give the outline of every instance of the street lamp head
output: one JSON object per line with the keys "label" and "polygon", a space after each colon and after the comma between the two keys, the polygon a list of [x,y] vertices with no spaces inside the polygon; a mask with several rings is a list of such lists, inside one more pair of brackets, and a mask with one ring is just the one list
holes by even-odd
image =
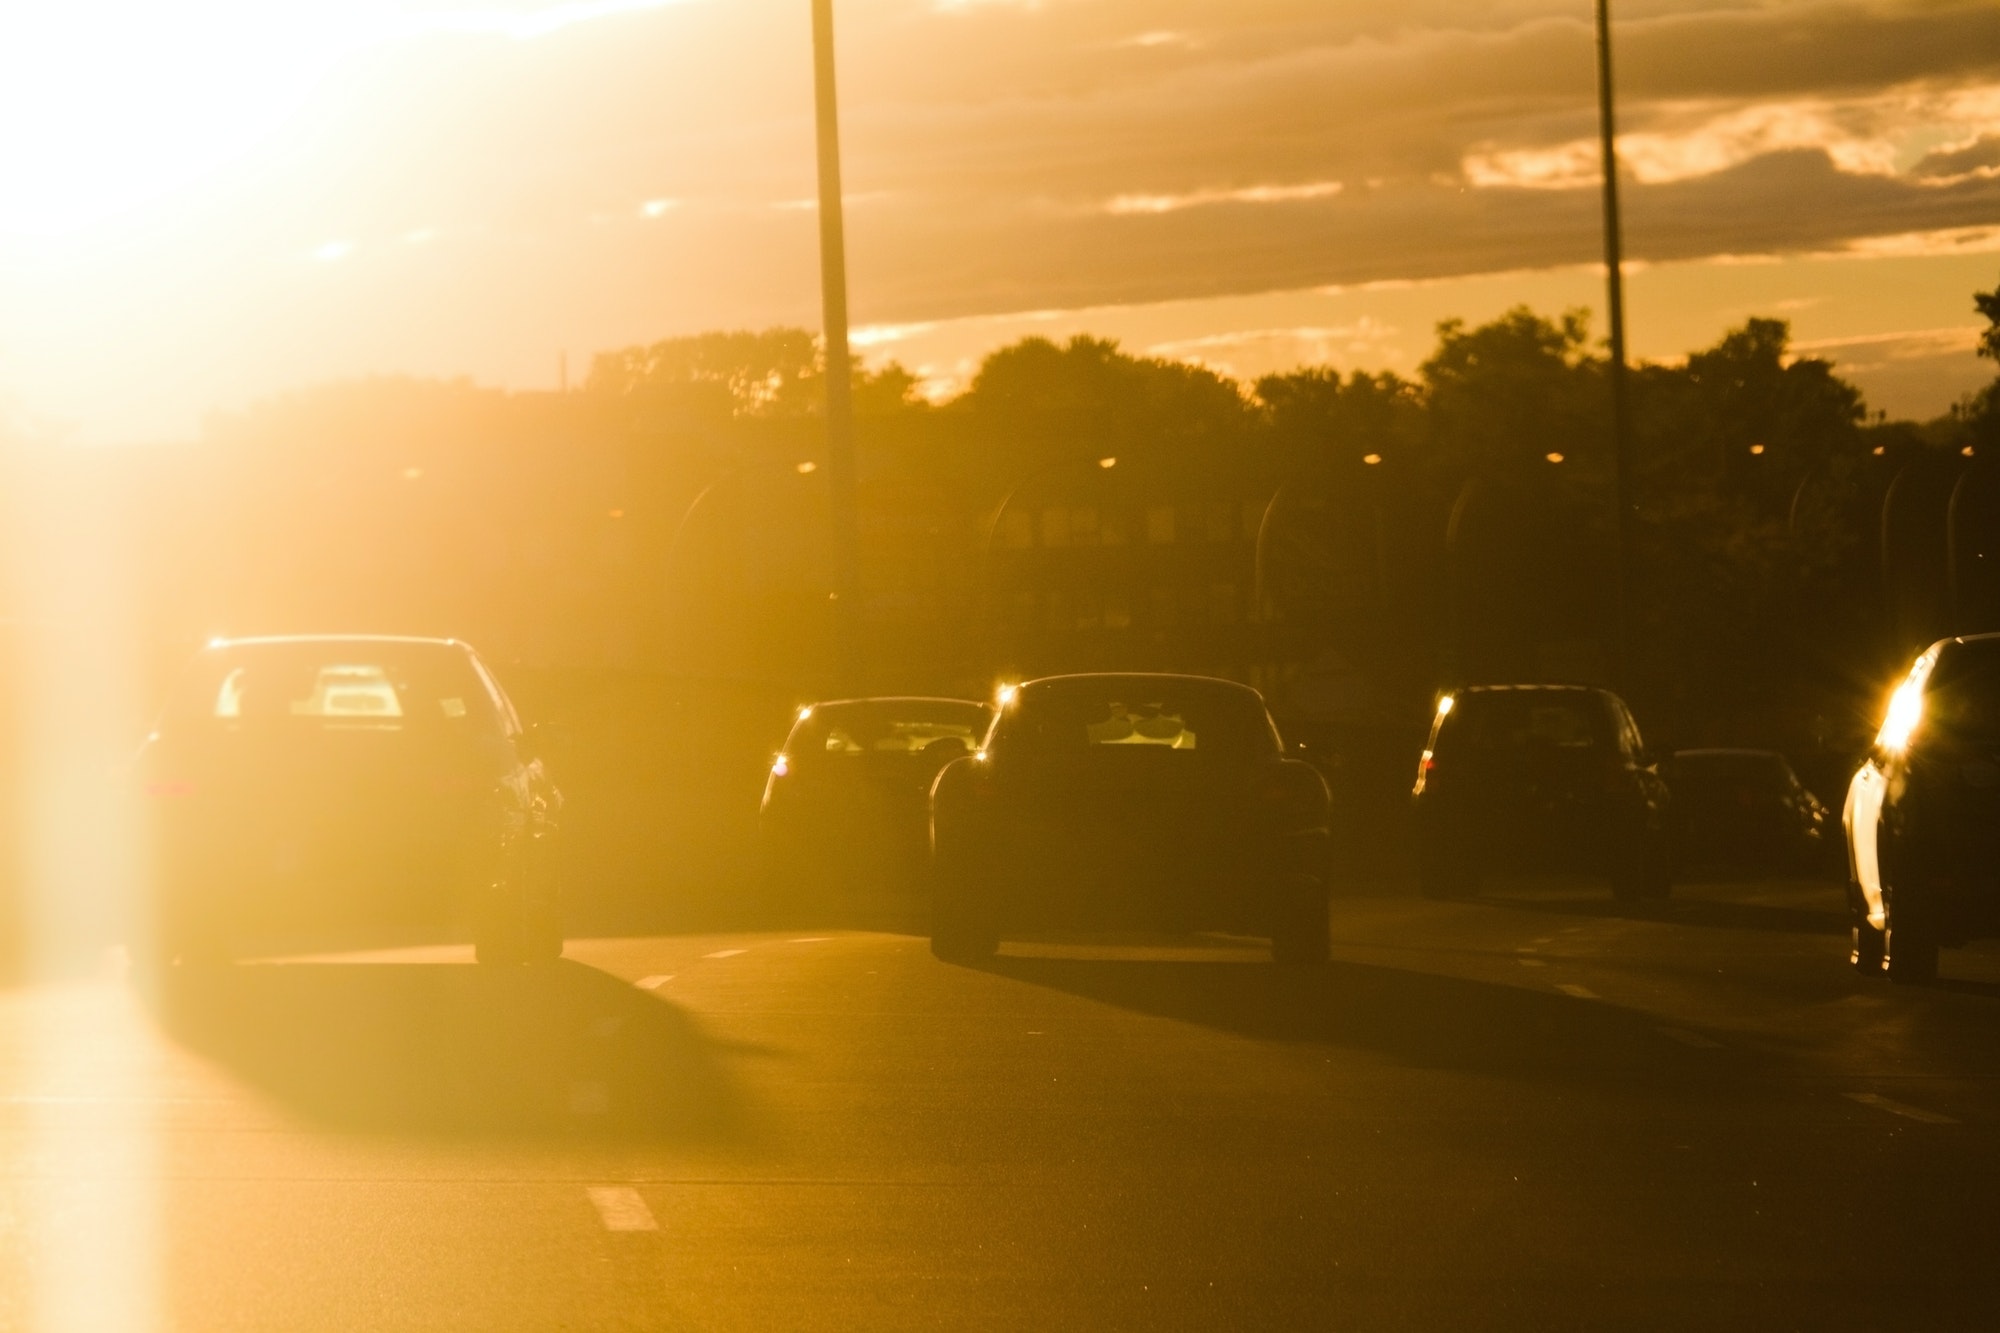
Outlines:
{"label": "street lamp head", "polygon": [[1110,469],[1115,467],[1118,461],[1116,457],[1104,457],[1097,460],[1098,466],[1102,469]]}
{"label": "street lamp head", "polygon": [[1370,453],[1363,456],[1362,460],[1365,465],[1374,466],[1382,463],[1382,456],[1377,453]]}
{"label": "street lamp head", "polygon": [[810,474],[817,470],[817,464],[812,461],[804,461],[796,464],[796,470],[799,474],[804,475]]}
{"label": "street lamp head", "polygon": [[1547,461],[1552,464],[1559,464],[1563,462],[1566,456],[1559,452],[1550,452],[1545,456]]}

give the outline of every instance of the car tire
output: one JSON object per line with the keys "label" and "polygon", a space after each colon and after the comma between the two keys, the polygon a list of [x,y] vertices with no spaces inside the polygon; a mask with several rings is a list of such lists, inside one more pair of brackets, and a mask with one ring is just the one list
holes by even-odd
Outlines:
{"label": "car tire", "polygon": [[1851,929],[1850,965],[1865,975],[1879,975],[1883,972],[1887,957],[1886,933],[1863,918],[1855,922]]}
{"label": "car tire", "polygon": [[955,853],[934,854],[932,865],[932,902],[931,951],[938,960],[959,964],[972,964],[990,959],[998,952],[999,934],[990,905],[981,900],[985,897],[977,878]]}
{"label": "car tire", "polygon": [[1902,985],[1928,985],[1937,981],[1939,970],[1939,945],[1935,934],[1920,924],[1898,924],[1892,911],[1889,928],[1886,933],[1884,969],[1892,982]]}
{"label": "car tire", "polygon": [[1317,878],[1301,877],[1305,882],[1286,885],[1272,936],[1272,958],[1275,963],[1288,966],[1324,966],[1330,959],[1330,901],[1325,883]]}

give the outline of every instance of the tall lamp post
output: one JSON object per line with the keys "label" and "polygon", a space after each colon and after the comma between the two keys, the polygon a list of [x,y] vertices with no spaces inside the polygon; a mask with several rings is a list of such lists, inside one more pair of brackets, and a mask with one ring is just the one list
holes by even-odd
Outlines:
{"label": "tall lamp post", "polygon": [[1633,653],[1635,618],[1632,597],[1632,583],[1634,511],[1631,482],[1632,459],[1622,273],[1622,244],[1618,181],[1609,0],[1596,0],[1597,65],[1603,186],[1603,221],[1610,341],[1609,382],[1612,404],[1614,502],[1616,507],[1616,637],[1616,666],[1621,674],[1629,668]]}
{"label": "tall lamp post", "polygon": [[833,542],[836,647],[841,689],[858,692],[863,674],[859,596],[857,471],[852,406],[852,375],[847,298],[843,210],[835,70],[832,0],[812,0],[817,146],[818,196],[825,360],[826,468]]}

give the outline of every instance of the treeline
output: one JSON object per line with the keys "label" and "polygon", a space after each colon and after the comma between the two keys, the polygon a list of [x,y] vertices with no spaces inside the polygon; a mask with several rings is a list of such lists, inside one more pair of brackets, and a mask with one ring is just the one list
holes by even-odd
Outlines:
{"label": "treeline", "polygon": [[[964,390],[937,404],[895,363],[861,370],[855,385],[862,471],[864,586],[882,635],[875,687],[965,689],[996,662],[1222,670],[1273,686],[1325,659],[1376,681],[1397,710],[1443,682],[1493,674],[1614,675],[1677,740],[1765,740],[1838,751],[1864,733],[1894,664],[1920,637],[2000,617],[1951,581],[1945,515],[1955,479],[2000,449],[2000,389],[1990,388],[1932,423],[1882,421],[1827,361],[1792,354],[1785,322],[1756,318],[1678,363],[1638,365],[1631,373],[1636,555],[1622,602],[1615,578],[1608,371],[1585,314],[1515,310],[1483,326],[1447,321],[1414,377],[1313,366],[1241,384],[1202,366],[1131,354],[1103,338],[1027,339],[991,352]],[[812,691],[825,608],[820,349],[810,333],[783,329],[683,337],[602,354],[569,393],[505,393],[465,383],[382,379],[308,389],[213,418],[194,448],[154,451],[125,470],[148,634],[165,662],[206,633],[340,628],[463,633],[498,657],[534,665],[761,678]],[[1148,607],[1194,605],[1140,586],[1061,627],[1082,594],[1032,605],[1017,582],[999,607],[989,575],[1003,508],[1068,504],[1063,530],[1146,544],[1147,514],[1180,507],[1179,543],[1198,528],[1222,542],[1200,556],[1202,612],[1222,627],[1199,641],[1148,630]],[[1898,566],[1883,545],[1885,499],[1914,467],[1935,501],[1907,526],[1921,556]],[[1135,549],[1117,557],[1059,551],[1037,566],[1052,579],[1167,579]],[[1117,524],[1089,509],[1101,459],[1152,497]],[[1271,543],[1281,492],[1322,527]],[[1368,531],[1349,556],[1313,564],[1344,528]],[[1314,599],[1312,580],[1338,578],[1364,592]],[[1016,516],[1024,542],[1053,541],[1034,515]],[[2000,320],[2000,292],[1976,298],[1988,321]]]}

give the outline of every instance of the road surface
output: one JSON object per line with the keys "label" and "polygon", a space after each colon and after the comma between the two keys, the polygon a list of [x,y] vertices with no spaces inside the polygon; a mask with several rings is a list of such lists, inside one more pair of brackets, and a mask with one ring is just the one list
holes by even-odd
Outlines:
{"label": "road surface", "polygon": [[248,964],[149,994],[120,974],[0,994],[1,1327],[232,1330],[1288,1328],[1383,1329],[1993,1328],[2000,1322],[2000,951],[1947,952],[1947,985],[1913,993],[1850,975],[1836,887],[1784,882],[1686,885],[1664,906],[1624,907],[1586,885],[1512,883],[1475,902],[1436,903],[1398,894],[1343,898],[1334,917],[1335,963],[1320,973],[1276,969],[1256,940],[1073,940],[1014,945],[983,969],[938,964],[918,934],[830,929],[573,941],[559,968],[494,974],[450,948]]}

